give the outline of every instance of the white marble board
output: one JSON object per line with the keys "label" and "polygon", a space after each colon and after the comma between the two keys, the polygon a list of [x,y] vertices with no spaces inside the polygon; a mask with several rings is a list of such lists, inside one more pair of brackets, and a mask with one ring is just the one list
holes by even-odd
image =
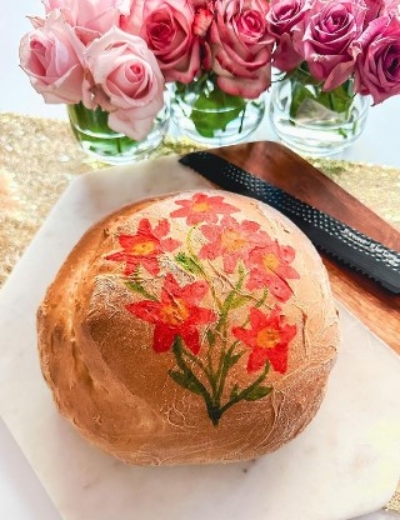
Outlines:
{"label": "white marble board", "polygon": [[128,467],[92,447],[56,412],[50,393],[41,376],[36,349],[35,312],[48,286],[68,252],[88,227],[100,218],[124,204],[160,193],[208,186],[206,181],[177,163],[176,157],[90,173],[74,180],[53,210],[47,221],[10,277],[0,295],[0,414],[65,520],[206,520],[344,520],[379,509],[393,494],[400,475],[400,358],[339,304],[343,339],[337,364],[333,370],[325,400],[315,419],[299,437],[278,451],[254,462],[222,466],[159,468]]}

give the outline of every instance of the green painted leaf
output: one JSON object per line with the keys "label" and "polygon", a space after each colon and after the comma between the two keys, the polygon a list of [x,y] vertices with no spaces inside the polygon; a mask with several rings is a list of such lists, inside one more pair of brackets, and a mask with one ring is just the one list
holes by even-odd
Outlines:
{"label": "green painted leaf", "polygon": [[199,274],[202,272],[200,268],[194,260],[190,257],[185,254],[186,253],[180,252],[175,258],[175,260],[187,271],[193,274]]}
{"label": "green painted leaf", "polygon": [[248,391],[244,398],[245,400],[250,401],[255,401],[263,398],[269,394],[272,390],[272,387],[260,386],[258,386]]}
{"label": "green painted leaf", "polygon": [[251,299],[249,296],[241,295],[239,295],[233,302],[231,305],[231,309],[235,309],[241,307]]}
{"label": "green painted leaf", "polygon": [[230,368],[236,364],[242,356],[242,354],[235,354],[237,355],[233,355],[229,356],[229,357],[226,362],[227,367]]}
{"label": "green painted leaf", "polygon": [[140,294],[153,301],[157,301],[157,298],[155,297],[146,290],[140,282],[136,280],[131,280],[133,281],[126,281],[125,284],[129,289]]}
{"label": "green painted leaf", "polygon": [[214,346],[215,342],[215,334],[212,330],[208,329],[206,335],[207,333],[207,338],[210,345],[210,346]]}
{"label": "green painted leaf", "polygon": [[189,372],[185,374],[179,371],[170,370],[169,373],[170,377],[179,385],[184,388],[198,395],[202,395],[202,392],[198,385]]}
{"label": "green painted leaf", "polygon": [[239,387],[236,383],[232,389],[230,396],[230,400],[234,399],[238,396],[239,392]]}

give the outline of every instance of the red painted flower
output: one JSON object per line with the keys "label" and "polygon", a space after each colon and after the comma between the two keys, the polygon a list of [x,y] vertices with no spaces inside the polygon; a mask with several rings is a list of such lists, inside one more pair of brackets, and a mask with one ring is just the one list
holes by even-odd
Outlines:
{"label": "red painted flower", "polygon": [[296,334],[297,330],[296,326],[284,323],[286,319],[281,314],[281,310],[277,305],[268,316],[255,307],[250,310],[250,329],[246,329],[242,327],[234,327],[232,331],[235,337],[241,341],[252,350],[249,357],[247,367],[248,372],[260,370],[265,364],[268,359],[274,370],[283,374],[287,371],[288,351],[289,344]]}
{"label": "red painted flower", "polygon": [[174,218],[179,217],[186,217],[187,224],[191,226],[202,222],[215,223],[218,221],[218,215],[228,215],[239,210],[239,209],[229,204],[225,203],[222,196],[210,196],[200,193],[196,193],[189,199],[176,201],[177,206],[178,205],[182,207],[172,212],[170,216]]}
{"label": "red painted flower", "polygon": [[208,287],[206,281],[200,281],[180,287],[172,274],[168,274],[165,279],[164,285],[161,292],[161,302],[147,300],[125,306],[129,312],[143,320],[155,325],[153,343],[153,350],[158,353],[167,351],[171,348],[176,336],[180,336],[186,345],[194,354],[198,354],[200,347],[199,334],[197,326],[209,324],[216,321],[217,315],[211,310],[198,306],[208,291]]}
{"label": "red painted flower", "polygon": [[260,231],[260,227],[257,223],[246,220],[240,223],[230,216],[225,216],[219,225],[205,225],[201,227],[202,234],[210,241],[200,249],[199,258],[213,260],[222,255],[225,273],[233,273],[239,259],[246,260],[250,251],[256,247],[273,243],[266,232]]}
{"label": "red painted flower", "polygon": [[250,270],[250,274],[247,286],[249,290],[269,288],[272,294],[280,301],[286,301],[292,296],[293,292],[287,281],[289,279],[298,279],[299,275],[297,271],[289,265],[295,259],[295,250],[289,246],[281,246],[276,240],[267,246],[253,249],[245,263]]}
{"label": "red painted flower", "polygon": [[171,238],[165,238],[170,230],[169,222],[165,219],[161,220],[153,229],[148,219],[142,219],[139,224],[136,235],[120,235],[118,238],[123,250],[106,256],[106,260],[122,262],[126,262],[125,275],[131,275],[138,265],[142,265],[150,274],[155,275],[159,274],[159,268],[158,257],[161,253],[174,251],[182,243]]}

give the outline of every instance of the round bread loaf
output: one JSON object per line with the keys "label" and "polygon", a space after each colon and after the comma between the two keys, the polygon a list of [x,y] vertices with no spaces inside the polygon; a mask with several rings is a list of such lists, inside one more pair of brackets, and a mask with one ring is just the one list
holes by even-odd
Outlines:
{"label": "round bread loaf", "polygon": [[255,200],[221,191],[208,190],[179,193],[144,201],[125,207],[98,223],[85,234],[64,263],[38,311],[39,346],[42,370],[62,414],[69,418],[84,436],[104,450],[129,463],[145,465],[230,462],[254,458],[277,449],[300,433],[315,415],[322,401],[328,376],[334,362],[339,341],[338,319],[326,271],[316,250],[300,230],[278,212]]}

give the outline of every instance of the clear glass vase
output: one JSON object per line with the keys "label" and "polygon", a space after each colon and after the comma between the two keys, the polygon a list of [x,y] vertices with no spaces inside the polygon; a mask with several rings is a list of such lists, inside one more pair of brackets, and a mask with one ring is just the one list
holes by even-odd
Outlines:
{"label": "clear glass vase", "polygon": [[133,140],[125,135],[114,131],[108,126],[108,113],[98,108],[94,110],[87,109],[82,103],[74,105],[68,105],[68,114],[72,130],[78,142],[83,150],[87,153],[100,161],[110,164],[124,164],[141,160],[146,158],[161,144],[168,130],[169,118],[169,107],[167,102],[156,117],[151,131],[145,139],[138,141]]}
{"label": "clear glass vase", "polygon": [[233,96],[226,93],[218,87],[215,73],[208,72],[188,84],[176,83],[173,88],[171,104],[171,113],[172,119],[180,135],[185,136],[198,143],[218,146],[232,144],[243,140],[256,130],[264,116],[265,108],[264,96],[254,100],[249,100],[239,96]]}
{"label": "clear glass vase", "polygon": [[269,115],[271,124],[274,131],[285,144],[296,151],[314,156],[324,156],[338,153],[354,143],[361,136],[366,124],[370,101],[368,97],[353,93],[353,79],[347,80],[344,84],[332,91],[324,92],[321,85],[312,78],[306,69],[301,68],[274,83],[271,92]]}

